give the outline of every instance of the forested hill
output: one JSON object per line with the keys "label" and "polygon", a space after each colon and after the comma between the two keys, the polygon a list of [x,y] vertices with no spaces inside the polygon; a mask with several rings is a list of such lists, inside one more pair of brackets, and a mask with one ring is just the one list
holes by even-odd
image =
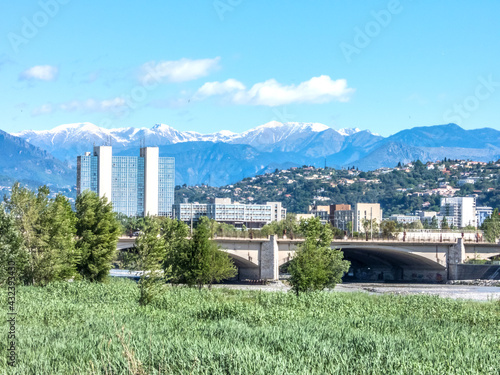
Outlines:
{"label": "forested hill", "polygon": [[398,213],[402,214],[420,210],[438,211],[442,196],[476,196],[478,206],[500,207],[500,161],[487,163],[446,159],[441,162],[423,164],[419,161],[392,168],[384,168],[369,172],[361,172],[355,169],[336,170],[331,168],[316,168],[309,166],[284,170],[276,170],[272,173],[244,179],[238,183],[217,188],[204,185],[188,186],[176,186],[176,203],[182,202],[187,198],[189,202],[207,203],[211,197],[230,197],[233,201],[243,203],[264,203],[268,201],[279,201],[291,212],[299,213],[307,211],[307,207],[314,202],[319,205],[340,204],[346,203],[352,205],[357,202],[379,202],[384,210],[384,216]]}

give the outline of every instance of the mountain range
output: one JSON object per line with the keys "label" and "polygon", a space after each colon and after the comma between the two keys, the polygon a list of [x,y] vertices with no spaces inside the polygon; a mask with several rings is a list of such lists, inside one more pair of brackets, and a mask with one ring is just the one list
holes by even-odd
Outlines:
{"label": "mountain range", "polygon": [[[233,183],[243,178],[270,171],[304,165],[325,166],[339,168],[353,165],[363,170],[370,170],[382,167],[391,167],[400,162],[404,163],[418,159],[425,162],[450,158],[479,160],[484,161],[495,160],[500,157],[500,131],[489,128],[466,130],[454,124],[417,127],[401,131],[389,137],[383,137],[367,130],[353,129],[336,130],[320,123],[278,122],[274,121],[240,133],[225,131],[208,134],[186,131],[179,131],[165,124],[158,124],[150,128],[130,128],[107,129],[88,123],[69,124],[42,131],[28,130],[10,135],[10,141],[17,140],[18,149],[32,145],[34,154],[30,164],[17,164],[18,170],[15,174],[13,168],[14,158],[0,166],[0,175],[22,175],[21,170],[45,181],[44,171],[56,171],[62,182],[69,181],[67,177],[72,176],[73,185],[76,180],[76,156],[92,150],[92,145],[112,144],[114,155],[138,155],[140,145],[159,146],[161,156],[174,156],[176,160],[176,184],[194,185],[203,183],[218,186]],[[50,169],[47,165],[37,165],[35,161],[40,159],[54,163]]]}

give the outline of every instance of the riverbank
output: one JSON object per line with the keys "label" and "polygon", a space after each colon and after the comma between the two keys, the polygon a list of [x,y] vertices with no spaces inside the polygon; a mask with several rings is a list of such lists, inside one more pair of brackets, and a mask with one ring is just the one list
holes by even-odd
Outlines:
{"label": "riverbank", "polygon": [[[362,292],[380,295],[384,294],[405,295],[433,295],[445,298],[479,301],[500,300],[500,287],[492,286],[496,283],[472,284],[458,284],[454,285],[446,284],[421,284],[411,283],[407,284],[387,283],[345,283],[336,285],[333,291],[338,292]],[[270,283],[263,285],[235,284],[222,284],[213,286],[216,288],[222,288],[252,291],[267,291],[271,292],[276,291],[287,292],[291,288],[281,281]]]}

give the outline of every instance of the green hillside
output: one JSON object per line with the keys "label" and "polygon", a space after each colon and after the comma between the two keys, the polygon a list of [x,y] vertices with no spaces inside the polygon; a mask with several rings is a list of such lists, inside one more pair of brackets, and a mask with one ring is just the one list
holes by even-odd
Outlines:
{"label": "green hillside", "polygon": [[450,196],[476,196],[478,206],[500,207],[500,162],[483,163],[459,160],[448,160],[440,162],[423,164],[419,161],[393,168],[386,168],[368,172],[360,172],[354,168],[338,170],[331,168],[315,168],[311,166],[281,170],[259,176],[244,179],[238,183],[217,188],[205,185],[187,186],[176,186],[176,203],[182,202],[187,198],[189,202],[195,201],[206,204],[212,197],[231,197],[235,202],[246,203],[264,203],[268,201],[281,201],[289,212],[305,212],[308,206],[315,202],[319,205],[340,204],[345,203],[353,205],[358,202],[379,202],[384,210],[384,216],[407,213],[417,210],[439,210],[440,200],[444,193]]}

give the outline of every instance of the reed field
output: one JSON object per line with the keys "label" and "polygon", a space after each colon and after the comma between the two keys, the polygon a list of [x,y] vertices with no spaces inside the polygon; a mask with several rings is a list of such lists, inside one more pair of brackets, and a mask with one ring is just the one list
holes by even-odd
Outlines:
{"label": "reed field", "polygon": [[[492,301],[484,303],[446,299],[432,296],[379,296],[356,293],[320,292],[296,296],[292,293],[232,290],[223,288],[201,290],[166,286],[160,296],[148,307],[140,307],[137,301],[139,296],[137,284],[127,280],[112,280],[107,283],[59,282],[43,287],[17,287],[16,308],[17,364],[14,368],[7,365],[7,323],[0,327],[1,343],[0,374],[321,374],[500,374],[500,302]],[[7,290],[0,289],[2,315],[7,316]]]}

